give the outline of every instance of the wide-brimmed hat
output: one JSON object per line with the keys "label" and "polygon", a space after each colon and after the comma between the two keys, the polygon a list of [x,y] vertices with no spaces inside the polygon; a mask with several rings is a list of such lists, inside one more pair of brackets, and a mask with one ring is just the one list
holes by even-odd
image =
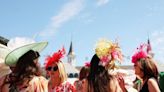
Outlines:
{"label": "wide-brimmed hat", "polygon": [[40,52],[48,45],[48,42],[39,42],[37,43],[33,43],[22,46],[17,48],[13,50],[6,56],[5,60],[5,64],[9,66],[15,66],[19,58],[23,55],[30,50],[32,50]]}

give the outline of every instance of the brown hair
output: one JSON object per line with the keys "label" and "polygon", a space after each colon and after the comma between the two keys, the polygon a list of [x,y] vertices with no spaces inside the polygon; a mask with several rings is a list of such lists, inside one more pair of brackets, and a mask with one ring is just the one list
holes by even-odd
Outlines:
{"label": "brown hair", "polygon": [[34,76],[40,76],[41,74],[40,68],[39,67],[34,60],[38,58],[40,56],[38,52],[31,50],[29,50],[29,51],[19,58],[17,63],[13,72],[14,72],[14,77],[16,78],[13,78],[13,79],[9,81],[9,82],[11,86],[14,82],[15,85],[23,85],[21,84],[25,82],[25,81],[29,82],[33,77]]}
{"label": "brown hair", "polygon": [[87,77],[89,73],[89,69],[90,71],[89,67],[85,66],[83,66],[80,71],[79,76],[79,80],[84,80],[82,79],[87,78]]}
{"label": "brown hair", "polygon": [[113,77],[108,73],[108,69],[107,71],[104,66],[99,65],[100,60],[96,54],[92,57],[91,62],[90,71],[88,77],[87,76],[88,84],[88,92],[111,92],[111,89],[109,87],[111,81]]}
{"label": "brown hair", "polygon": [[156,79],[157,80],[158,79],[158,75],[159,73],[157,67],[153,58],[148,56],[148,57],[140,59],[139,61],[141,65],[140,67],[144,74],[144,78],[151,78],[152,77]]}

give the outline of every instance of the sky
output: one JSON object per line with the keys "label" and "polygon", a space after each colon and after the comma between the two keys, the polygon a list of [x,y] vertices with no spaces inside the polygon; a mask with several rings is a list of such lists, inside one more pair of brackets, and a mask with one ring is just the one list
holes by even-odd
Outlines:
{"label": "sky", "polygon": [[[68,54],[71,40],[73,43],[73,49],[75,53],[76,57],[76,66],[83,66],[85,62],[90,61],[94,53],[95,45],[98,40],[104,38],[113,41],[117,40],[120,46],[125,57],[122,65],[132,64],[131,61],[131,57],[134,52],[139,45],[143,43],[147,42],[148,36],[151,42],[152,49],[155,54],[155,58],[160,65],[164,65],[164,0],[0,0],[0,35],[4,37],[9,39],[17,37],[26,37],[34,39],[36,42],[45,41],[49,42],[48,46],[41,52],[41,56],[40,60],[42,65],[47,55],[50,55],[64,46]],[[63,61],[66,62],[66,56]]]}

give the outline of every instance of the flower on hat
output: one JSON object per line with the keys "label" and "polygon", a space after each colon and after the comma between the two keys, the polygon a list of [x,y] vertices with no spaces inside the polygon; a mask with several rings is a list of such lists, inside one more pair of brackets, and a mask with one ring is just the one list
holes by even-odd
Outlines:
{"label": "flower on hat", "polygon": [[132,57],[132,63],[135,63],[139,60],[143,58],[145,58],[149,55],[148,54],[146,51],[146,44],[141,44],[139,48],[138,47],[136,52]]}
{"label": "flower on hat", "polygon": [[90,67],[90,62],[85,62],[85,66],[88,67]]}
{"label": "flower on hat", "polygon": [[120,62],[122,61],[122,53],[120,47],[119,48],[118,43],[112,43],[112,42],[105,39],[103,39],[99,40],[100,41],[96,44],[96,48],[95,51],[97,55],[100,59],[100,65],[105,66],[112,62],[112,64],[114,60],[115,62],[116,60]]}
{"label": "flower on hat", "polygon": [[65,52],[65,48],[64,47],[60,50],[57,51],[59,52],[55,52],[52,56],[48,56],[46,59],[45,67],[47,68],[48,66],[53,64],[55,62],[59,62],[62,57],[64,56]]}

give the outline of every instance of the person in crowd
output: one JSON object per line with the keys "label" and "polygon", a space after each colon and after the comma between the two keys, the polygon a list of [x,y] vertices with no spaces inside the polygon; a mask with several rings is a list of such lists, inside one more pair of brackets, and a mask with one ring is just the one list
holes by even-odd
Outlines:
{"label": "person in crowd", "polygon": [[123,79],[124,78],[120,77],[118,79],[107,70],[112,69],[115,67],[114,62],[117,60],[121,60],[122,58],[120,49],[118,49],[116,45],[110,41],[106,40],[100,40],[97,45],[95,51],[95,53],[92,58],[90,64],[90,71],[88,76],[85,82],[84,83],[84,87],[85,91],[83,92],[124,92],[124,89],[126,88],[121,89],[120,85],[119,85],[118,81],[123,81]]}
{"label": "person in crowd", "polygon": [[3,42],[6,40],[1,40],[0,38],[0,90],[2,86],[7,75],[11,73],[10,67],[5,64],[5,59],[6,55],[11,51],[7,48],[7,45],[6,47],[7,42]]}
{"label": "person in crowd", "polygon": [[79,80],[82,80],[88,77],[90,69],[90,62],[86,62],[85,64],[86,65],[82,67],[79,74]]}
{"label": "person in crowd", "polygon": [[138,91],[141,92],[160,92],[159,86],[158,83],[158,74],[159,76],[157,65],[156,67],[155,61],[152,56],[148,54],[145,50],[146,46],[147,46],[146,44],[142,44],[138,49],[137,47],[137,51],[132,57],[132,63],[134,63],[135,74],[137,75],[141,78],[142,82],[142,86],[140,90]]}
{"label": "person in crowd", "polygon": [[92,57],[90,70],[87,80],[84,82],[85,88],[84,87],[85,91],[83,92],[122,92],[121,88],[120,87],[116,78],[110,74],[109,74],[108,70],[104,67],[105,66],[99,65],[100,60],[96,54]]}
{"label": "person in crowd", "polygon": [[65,53],[65,49],[63,48],[64,49],[57,51],[59,52],[55,52],[52,56],[48,56],[46,59],[45,68],[47,72],[49,77],[48,88],[48,92],[76,92],[75,88],[72,84],[67,81],[67,76],[64,65],[61,60],[61,59],[64,55]]}
{"label": "person in crowd", "polygon": [[45,42],[38,42],[40,43],[35,43],[27,44],[13,50],[6,56],[5,63],[7,65],[13,69],[12,72],[11,76],[8,76],[3,83],[3,84],[0,91],[3,92],[48,92],[48,88],[47,87],[48,81],[42,76],[41,75],[40,68],[38,60],[40,55],[39,56],[39,52],[43,50],[47,45],[49,43]]}
{"label": "person in crowd", "polygon": [[82,89],[84,89],[82,84],[83,84],[86,78],[88,77],[90,68],[90,62],[86,62],[85,65],[86,66],[84,66],[80,69],[79,78],[79,79],[74,82],[75,87],[77,92],[84,92],[84,90]]}
{"label": "person in crowd", "polygon": [[[4,38],[2,39],[0,39],[0,79],[4,76],[10,73],[11,72],[10,68],[6,65],[5,64],[5,59],[6,55],[10,52],[9,48],[7,46],[8,39]],[[1,36],[0,35],[0,37],[1,37]],[[5,40],[4,41],[4,39],[5,39]]]}

